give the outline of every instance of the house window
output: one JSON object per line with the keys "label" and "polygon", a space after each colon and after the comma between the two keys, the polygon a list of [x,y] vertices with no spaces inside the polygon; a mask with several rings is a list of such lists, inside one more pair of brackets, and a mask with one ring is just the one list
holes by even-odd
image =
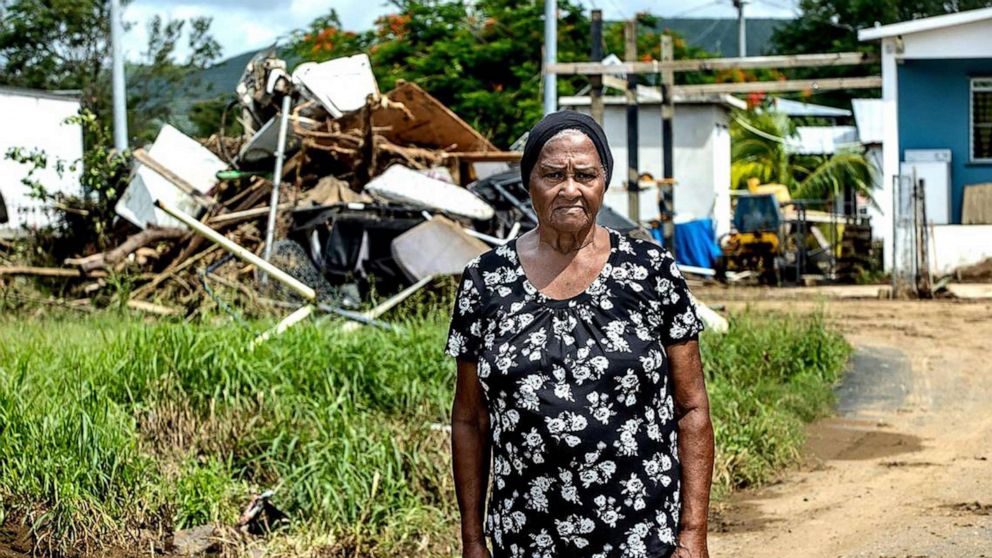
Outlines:
{"label": "house window", "polygon": [[992,78],[973,78],[971,82],[971,161],[976,162],[987,162],[992,163]]}

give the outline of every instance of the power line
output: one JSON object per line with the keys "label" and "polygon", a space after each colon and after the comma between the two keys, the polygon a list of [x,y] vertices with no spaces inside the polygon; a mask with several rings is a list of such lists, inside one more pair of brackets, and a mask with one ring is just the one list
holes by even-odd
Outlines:
{"label": "power line", "polygon": [[738,114],[735,113],[731,115],[735,121],[744,128],[754,134],[774,142],[785,144],[789,143],[788,139],[768,133],[751,125],[742,119]]}
{"label": "power line", "polygon": [[724,0],[715,0],[704,4],[695,6],[684,10],[675,14],[666,17],[669,19],[679,18],[711,7],[724,4]]}
{"label": "power line", "polygon": [[790,11],[792,13],[798,13],[798,9],[796,5],[787,5],[777,1],[773,0],[754,0],[760,3],[764,4],[768,6]]}
{"label": "power line", "polygon": [[622,8],[620,4],[618,4],[617,0],[609,0],[611,5],[620,13],[624,20],[628,20],[631,19],[628,13]]}

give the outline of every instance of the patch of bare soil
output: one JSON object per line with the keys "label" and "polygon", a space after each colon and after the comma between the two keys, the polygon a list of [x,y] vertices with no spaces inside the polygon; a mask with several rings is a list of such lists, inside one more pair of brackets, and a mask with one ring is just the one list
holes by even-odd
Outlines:
{"label": "patch of bare soil", "polygon": [[0,527],[0,558],[23,558],[31,555],[32,543],[32,539],[27,528],[7,522],[3,527]]}
{"label": "patch of bare soil", "polygon": [[710,304],[726,304],[729,309],[753,308],[803,312],[821,309],[858,350],[850,373],[838,390],[838,415],[809,426],[806,463],[800,470],[784,473],[776,484],[739,493],[714,510],[710,549],[713,557],[885,558],[890,557],[992,558],[992,316],[992,306],[989,302],[804,299],[793,290],[786,299],[776,298],[773,291],[740,289],[731,292],[704,289],[696,296]]}

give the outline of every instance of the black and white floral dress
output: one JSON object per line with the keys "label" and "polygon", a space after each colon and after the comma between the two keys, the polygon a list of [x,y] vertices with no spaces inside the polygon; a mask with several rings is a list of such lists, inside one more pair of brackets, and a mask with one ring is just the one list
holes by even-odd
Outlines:
{"label": "black and white floral dress", "polygon": [[680,476],[672,382],[665,347],[695,337],[703,328],[686,285],[668,251],[651,242],[633,238],[608,227],[611,243],[609,260],[586,290],[568,300],[548,299],[529,282],[519,262],[515,239],[474,258],[464,267],[445,349],[447,355],[477,360],[478,376],[486,397],[491,426],[492,482],[483,530],[491,542],[493,558],[551,558],[560,556],[654,558],[667,556],[674,548],[680,509]]}

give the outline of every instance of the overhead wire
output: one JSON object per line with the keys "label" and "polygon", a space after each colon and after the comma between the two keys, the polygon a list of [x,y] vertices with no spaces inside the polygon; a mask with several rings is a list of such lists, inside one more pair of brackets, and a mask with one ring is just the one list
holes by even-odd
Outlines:
{"label": "overhead wire", "polygon": [[768,133],[751,125],[742,119],[736,114],[732,114],[733,119],[742,127],[760,137],[783,144],[789,143],[788,139]]}
{"label": "overhead wire", "polygon": [[724,4],[724,0],[713,0],[713,1],[703,4],[691,7],[684,10],[668,16],[663,16],[667,19],[671,19],[683,17],[690,14],[715,6]]}

